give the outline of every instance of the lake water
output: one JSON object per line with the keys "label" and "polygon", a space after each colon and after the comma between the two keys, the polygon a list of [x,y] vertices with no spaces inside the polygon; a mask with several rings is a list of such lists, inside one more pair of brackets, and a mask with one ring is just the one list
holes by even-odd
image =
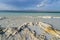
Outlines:
{"label": "lake water", "polygon": [[15,12],[0,12],[0,16],[60,16],[60,13],[27,13]]}

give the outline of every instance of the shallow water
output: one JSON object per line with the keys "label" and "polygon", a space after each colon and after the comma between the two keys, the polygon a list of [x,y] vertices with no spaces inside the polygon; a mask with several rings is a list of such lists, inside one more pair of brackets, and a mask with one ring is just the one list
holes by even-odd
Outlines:
{"label": "shallow water", "polygon": [[60,13],[27,13],[15,12],[0,12],[0,16],[60,16]]}

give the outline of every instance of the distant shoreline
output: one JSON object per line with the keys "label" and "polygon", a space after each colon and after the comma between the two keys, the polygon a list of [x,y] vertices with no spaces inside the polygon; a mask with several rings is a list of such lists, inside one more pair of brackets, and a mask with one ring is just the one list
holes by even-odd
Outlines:
{"label": "distant shoreline", "polygon": [[15,12],[26,13],[60,13],[60,11],[39,11],[27,10],[20,11],[16,10],[0,10],[0,12]]}

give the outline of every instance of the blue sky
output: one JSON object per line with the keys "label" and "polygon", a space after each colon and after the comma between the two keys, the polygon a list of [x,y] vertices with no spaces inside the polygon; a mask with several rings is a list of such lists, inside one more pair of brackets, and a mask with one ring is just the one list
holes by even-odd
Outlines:
{"label": "blue sky", "polygon": [[52,11],[50,10],[55,11],[59,11],[60,9],[60,0],[0,0],[0,10],[37,10],[48,11],[46,10]]}

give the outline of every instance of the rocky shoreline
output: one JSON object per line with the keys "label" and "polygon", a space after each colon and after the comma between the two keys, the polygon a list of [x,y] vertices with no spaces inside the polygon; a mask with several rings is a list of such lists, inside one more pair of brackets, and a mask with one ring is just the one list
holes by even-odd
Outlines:
{"label": "rocky shoreline", "polygon": [[[59,34],[60,37],[60,31],[56,30],[52,25],[53,25],[42,21],[42,22],[39,21],[35,19],[35,20],[33,18],[31,19],[31,18],[24,18],[25,17],[21,18],[20,16],[19,18],[17,17],[17,18],[6,18],[6,17],[3,17],[3,19],[2,20],[0,20],[0,40],[60,40],[60,38],[58,36],[55,36]],[[55,33],[55,35],[54,34],[52,34],[52,30]],[[49,31],[46,31],[46,29],[49,30]],[[44,25],[43,24],[44,24]],[[42,25],[43,25],[43,26]],[[42,26],[42,27],[41,26]],[[51,30],[51,31],[50,30]],[[50,32],[49,31],[50,31]]]}
{"label": "rocky shoreline", "polygon": [[[18,27],[8,27],[8,28],[2,28],[2,27],[0,27],[0,40],[4,40],[2,39],[4,37],[5,40],[16,40],[17,39],[17,40],[47,40],[47,38],[46,38],[45,34],[40,34],[40,35],[37,35],[35,30],[33,31],[28,26],[34,26],[34,25],[37,25],[38,23],[37,24],[34,24],[33,22],[25,23],[22,25]],[[57,37],[56,36],[54,37],[52,34],[53,38],[51,38],[51,40],[56,40],[59,39],[58,36]],[[52,27],[49,24],[48,25],[46,25],[46,28],[47,26],[49,27],[49,26]],[[12,39],[8,39],[12,37]],[[51,30],[52,32],[54,29]],[[48,34],[47,32],[46,34]],[[17,38],[15,39],[15,38]],[[39,24],[40,25],[40,24]],[[44,24],[45,25],[45,24]],[[43,27],[43,26],[42,26]],[[50,34],[49,34],[50,35]],[[57,34],[56,34],[57,35]],[[4,36],[5,36],[5,37]]]}

